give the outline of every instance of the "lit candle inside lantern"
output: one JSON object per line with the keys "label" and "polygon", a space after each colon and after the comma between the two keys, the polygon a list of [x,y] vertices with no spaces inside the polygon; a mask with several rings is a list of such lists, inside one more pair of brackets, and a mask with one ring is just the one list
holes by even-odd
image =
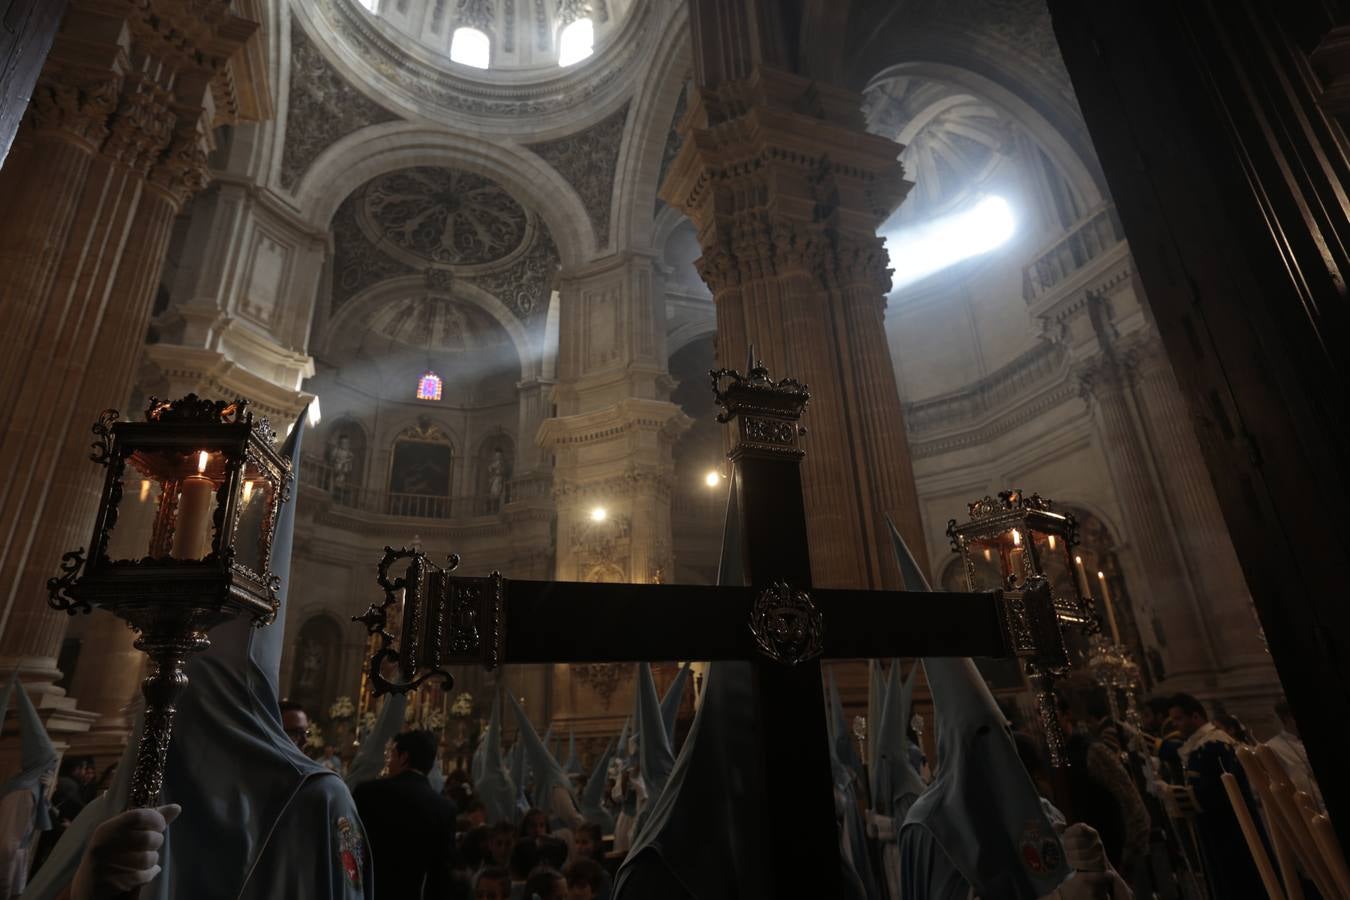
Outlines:
{"label": "lit candle inside lantern", "polygon": [[200,451],[198,460],[197,473],[185,479],[182,484],[174,530],[172,556],[178,559],[201,559],[205,554],[214,502],[215,484],[204,475],[209,457],[207,451]]}
{"label": "lit candle inside lantern", "polygon": [[1077,578],[1080,592],[1083,597],[1091,596],[1091,592],[1084,566],[1082,557],[1079,555],[1075,555],[1074,560]]}
{"label": "lit candle inside lantern", "polygon": [[1113,643],[1117,644],[1121,642],[1112,599],[1105,573],[1100,570],[1097,575],[1101,588],[1103,603],[1112,637]]}
{"label": "lit candle inside lantern", "polygon": [[1055,550],[1057,545],[1056,536],[1052,534],[1047,536],[1047,540],[1048,546],[1051,551]]}
{"label": "lit candle inside lantern", "polygon": [[1022,546],[1022,537],[1019,530],[1013,528],[1012,532],[1013,548],[1009,554],[1009,561],[1012,573],[1016,579],[1020,581],[1025,579],[1025,572],[1023,566],[1023,559],[1025,554],[1025,550]]}
{"label": "lit candle inside lantern", "polygon": [[253,490],[253,481],[245,481],[242,490],[242,505],[247,506],[250,501]]}

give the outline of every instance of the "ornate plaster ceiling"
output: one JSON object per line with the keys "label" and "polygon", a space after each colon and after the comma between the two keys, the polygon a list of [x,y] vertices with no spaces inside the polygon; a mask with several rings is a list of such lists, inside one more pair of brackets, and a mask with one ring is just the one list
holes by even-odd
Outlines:
{"label": "ornate plaster ceiling", "polygon": [[421,167],[398,170],[375,178],[360,189],[357,220],[368,238],[394,257],[412,265],[481,266],[499,262],[520,248],[530,233],[531,221],[524,208],[499,185],[477,174],[439,167]]}
{"label": "ornate plaster ceiling", "polygon": [[511,343],[508,335],[490,316],[475,307],[444,297],[429,295],[418,295],[403,298],[383,305],[373,310],[365,325],[372,338],[395,342],[416,349],[426,348],[435,352],[463,352],[494,349]]}

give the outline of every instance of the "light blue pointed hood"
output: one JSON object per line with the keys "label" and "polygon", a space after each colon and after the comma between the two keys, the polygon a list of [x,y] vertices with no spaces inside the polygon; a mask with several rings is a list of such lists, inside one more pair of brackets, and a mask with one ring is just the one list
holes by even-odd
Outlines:
{"label": "light blue pointed hood", "polygon": [[885,700],[886,686],[881,659],[868,659],[869,691],[868,695],[867,726],[870,733],[866,748],[868,769],[873,778],[871,785],[874,794],[877,751],[877,743],[874,732],[880,727]]}
{"label": "light blue pointed hood", "polygon": [[548,814],[552,826],[572,827],[581,814],[577,811],[575,793],[569,778],[534,730],[533,726],[514,696],[509,696],[518,726],[518,744],[523,744],[524,753],[532,768],[534,779],[534,792],[536,806]]}
{"label": "light blue pointed hood", "polygon": [[503,758],[501,746],[501,691],[499,690],[494,698],[489,721],[482,740],[482,771],[474,780],[475,795],[485,804],[489,823],[517,820],[517,790]]}
{"label": "light blue pointed hood", "polygon": [[878,814],[903,820],[905,812],[924,789],[922,779],[913,769],[909,760],[909,742],[907,732],[911,695],[917,666],[912,669],[909,679],[903,679],[899,660],[893,660],[890,669],[882,718],[875,736],[877,751],[876,771],[874,777],[873,807]]}
{"label": "light blue pointed hood", "polygon": [[662,719],[668,738],[673,749],[675,737],[675,729],[686,686],[690,676],[691,664],[686,662],[678,671],[661,700],[660,706]]}
{"label": "light blue pointed hood", "polygon": [[[1050,893],[1070,875],[1060,842],[1045,813],[1041,799],[1020,760],[1006,722],[984,680],[969,658],[924,658],[923,666],[936,709],[939,767],[933,782],[911,806],[901,829],[922,828],[930,834],[959,873],[980,897],[1032,900]],[[889,528],[905,588],[927,590],[927,582],[893,523]]]}
{"label": "light blue pointed hood", "polygon": [[32,794],[33,803],[29,825],[22,840],[22,845],[27,846],[37,832],[49,830],[52,826],[49,801],[41,781],[45,775],[54,778],[59,761],[59,755],[54,747],[27,691],[20,683],[16,669],[6,690],[5,706],[0,708],[0,723],[2,723],[11,696],[16,699],[17,722],[20,741],[20,770],[0,788],[0,798],[16,791],[27,791]]}
{"label": "light blue pointed hood", "polygon": [[567,775],[584,775],[585,771],[581,764],[577,751],[575,737],[575,727],[569,727],[568,742],[568,756],[562,767]]}
{"label": "light blue pointed hood", "polygon": [[604,834],[613,832],[614,818],[605,807],[603,802],[608,782],[608,772],[611,761],[616,756],[617,742],[613,739],[598,760],[592,770],[580,797],[579,810],[586,821],[600,825]]}
{"label": "light blue pointed hood", "polygon": [[648,792],[648,804],[655,798],[664,786],[674,765],[674,758],[669,735],[666,730],[650,664],[642,661],[638,666],[638,679],[635,715],[638,738],[638,755],[642,778]]}
{"label": "light blue pointed hood", "polygon": [[404,724],[408,698],[406,694],[393,693],[385,696],[375,722],[363,740],[345,778],[346,785],[353,790],[360,784],[377,778],[384,767],[387,743],[400,733]]}
{"label": "light blue pointed hood", "polygon": [[862,782],[861,762],[845,724],[845,717],[834,673],[831,669],[827,681],[828,720],[830,737],[830,753],[836,797],[836,813],[841,829],[847,834],[849,853],[845,860],[850,869],[844,888],[853,895],[868,900],[881,900],[882,896],[871,867],[866,826],[857,792]]}
{"label": "light blue pointed hood", "polygon": [[[649,801],[629,853],[616,875],[613,900],[650,900],[637,892],[644,884],[675,882],[690,896],[705,900],[757,897],[772,880],[763,799],[768,795],[759,758],[762,731],[756,715],[757,693],[752,664],[744,661],[713,661],[706,672],[701,703],[679,757],[663,791]],[[733,492],[729,501],[718,584],[744,586],[738,514]]]}

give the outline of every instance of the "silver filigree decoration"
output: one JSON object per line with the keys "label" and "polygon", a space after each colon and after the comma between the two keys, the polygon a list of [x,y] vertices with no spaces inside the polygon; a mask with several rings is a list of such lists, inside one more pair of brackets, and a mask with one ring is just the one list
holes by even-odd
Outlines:
{"label": "silver filigree decoration", "polygon": [[823,616],[808,593],[780,581],[775,583],[760,593],[751,610],[750,630],[758,648],[771,659],[787,665],[796,665],[819,656],[823,648]]}

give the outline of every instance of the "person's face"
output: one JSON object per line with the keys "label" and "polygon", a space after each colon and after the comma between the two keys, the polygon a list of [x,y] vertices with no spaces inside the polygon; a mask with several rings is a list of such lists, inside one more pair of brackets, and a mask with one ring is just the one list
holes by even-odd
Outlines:
{"label": "person's face", "polygon": [[396,748],[390,752],[388,764],[388,771],[391,776],[397,775],[408,770],[409,753],[401,751]]}
{"label": "person's face", "polygon": [[585,858],[594,858],[595,846],[590,832],[586,831],[580,831],[575,836],[575,849],[577,856]]}
{"label": "person's face", "polygon": [[1180,707],[1172,707],[1169,711],[1169,719],[1175,724],[1183,739],[1188,739],[1202,726],[1203,720],[1199,715],[1193,714],[1188,715],[1183,712]]}
{"label": "person's face", "polygon": [[1145,705],[1140,711],[1140,723],[1144,731],[1152,732],[1156,730],[1161,723],[1153,709]]}
{"label": "person's face", "polygon": [[568,885],[566,896],[567,900],[593,900],[595,895],[592,887],[588,884]]}
{"label": "person's face", "polygon": [[475,892],[475,900],[509,900],[509,887],[505,887],[499,878],[479,878]]}
{"label": "person's face", "polygon": [[303,751],[307,742],[309,727],[308,717],[304,710],[291,709],[282,713],[282,724],[286,733],[297,747]]}
{"label": "person's face", "polygon": [[489,841],[489,849],[495,865],[504,866],[508,863],[511,853],[513,842],[512,836],[504,833],[494,833]]}
{"label": "person's face", "polygon": [[86,763],[77,769],[74,774],[77,781],[83,785],[87,785],[93,782],[97,776],[97,772],[95,766],[91,763]]}
{"label": "person's face", "polygon": [[526,828],[526,837],[536,838],[547,836],[549,832],[547,819],[545,815],[541,814],[536,814],[531,816]]}
{"label": "person's face", "polygon": [[480,826],[484,824],[486,819],[486,810],[479,808],[481,809],[475,809],[468,814],[468,819],[474,827]]}

